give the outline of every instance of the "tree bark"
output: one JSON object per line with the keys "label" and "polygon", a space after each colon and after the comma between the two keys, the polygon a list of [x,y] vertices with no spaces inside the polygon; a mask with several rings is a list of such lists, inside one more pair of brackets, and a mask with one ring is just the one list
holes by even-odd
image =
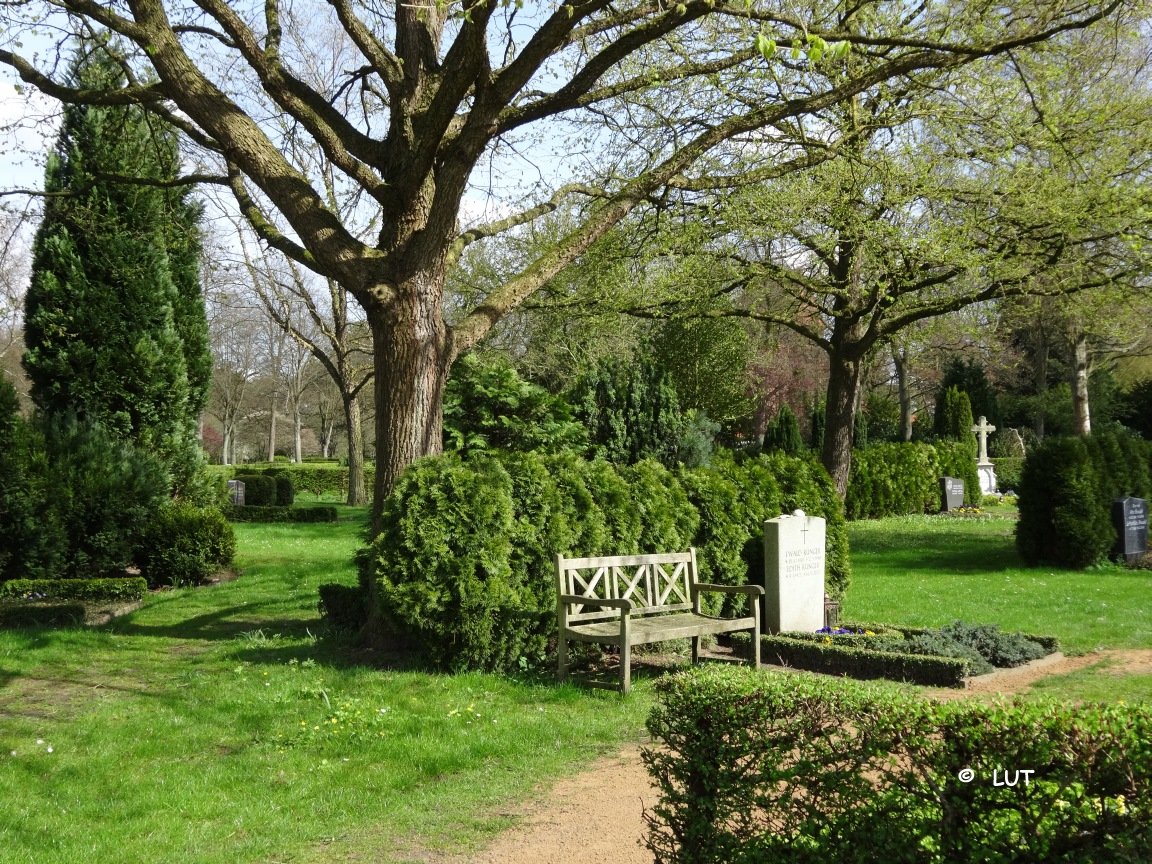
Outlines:
{"label": "tree bark", "polygon": [[270,463],[274,462],[277,435],[276,412],[276,402],[274,396],[270,402],[269,413],[270,417],[269,422],[268,446],[267,461]]}
{"label": "tree bark", "polygon": [[902,441],[911,442],[913,434],[913,406],[908,373],[908,365],[906,357],[899,348],[893,345],[892,354],[897,381],[898,395],[900,410],[900,436]]}
{"label": "tree bark", "polygon": [[1087,336],[1082,332],[1076,334],[1073,340],[1072,396],[1075,434],[1085,438],[1091,434],[1089,387],[1090,365]]}
{"label": "tree bark", "polygon": [[372,330],[377,372],[374,381],[376,404],[375,430],[377,445],[371,528],[373,536],[381,531],[383,505],[402,472],[417,459],[442,452],[443,391],[451,361],[448,333],[441,311],[444,270],[442,260],[434,268],[418,271],[399,285],[392,303],[369,311],[368,318]]}
{"label": "tree bark", "polygon": [[360,507],[368,502],[368,493],[365,483],[364,460],[364,451],[361,408],[358,395],[343,394],[343,403],[348,439],[348,493],[347,504]]}
{"label": "tree bark", "polygon": [[829,351],[829,376],[826,399],[826,425],[822,463],[831,476],[836,489],[842,500],[846,497],[852,463],[852,440],[856,413],[858,406],[862,363],[860,359],[842,350]]}

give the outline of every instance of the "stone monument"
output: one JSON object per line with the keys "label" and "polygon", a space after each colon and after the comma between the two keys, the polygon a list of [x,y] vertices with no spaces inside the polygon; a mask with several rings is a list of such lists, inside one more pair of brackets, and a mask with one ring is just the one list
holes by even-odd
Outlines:
{"label": "stone monument", "polygon": [[801,631],[814,632],[824,627],[826,522],[824,518],[808,516],[801,509],[764,522],[765,574],[765,632]]}
{"label": "stone monument", "polygon": [[977,470],[980,482],[980,489],[983,494],[995,494],[997,490],[997,482],[994,465],[989,458],[987,450],[987,438],[990,433],[996,431],[996,427],[988,423],[986,417],[982,415],[977,423],[971,427],[971,431],[977,434],[979,442],[979,452],[977,460]]}

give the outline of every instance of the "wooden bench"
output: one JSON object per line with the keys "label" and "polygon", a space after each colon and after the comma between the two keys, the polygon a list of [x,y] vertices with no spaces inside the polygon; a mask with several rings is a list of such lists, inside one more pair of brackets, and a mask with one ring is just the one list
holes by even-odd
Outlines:
{"label": "wooden bench", "polygon": [[[592,642],[618,646],[620,655],[620,687],[623,694],[630,691],[630,650],[632,646],[680,638],[692,638],[692,663],[698,662],[700,636],[750,629],[753,636],[753,666],[760,667],[760,598],[765,590],[757,585],[727,586],[699,582],[695,549],[678,553],[579,558],[555,556],[558,632],[558,678],[563,681],[568,675],[568,641]],[[751,607],[750,617],[720,618],[701,614],[700,593],[711,592],[749,595]]]}

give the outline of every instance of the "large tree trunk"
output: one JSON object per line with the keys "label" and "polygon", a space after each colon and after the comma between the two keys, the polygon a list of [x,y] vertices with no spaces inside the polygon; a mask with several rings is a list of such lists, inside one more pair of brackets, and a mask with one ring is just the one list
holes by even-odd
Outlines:
{"label": "large tree trunk", "polygon": [[347,503],[356,507],[368,502],[368,494],[365,482],[364,459],[364,449],[361,408],[358,395],[343,394],[343,404],[348,440],[348,468],[349,474]]}
{"label": "large tree trunk", "polygon": [[900,410],[900,439],[905,442],[911,442],[913,434],[913,406],[909,380],[907,357],[897,346],[892,345],[892,354],[897,381],[898,395]]}
{"label": "large tree trunk", "polygon": [[829,376],[826,401],[826,426],[822,458],[822,463],[830,474],[836,489],[842,500],[846,497],[852,462],[852,439],[860,389],[861,362],[858,357],[847,356],[846,352],[834,350],[829,353]]}
{"label": "large tree trunk", "polygon": [[270,402],[269,415],[269,426],[267,454],[267,461],[270,463],[274,462],[275,456],[277,433],[276,401],[274,395]]}
{"label": "large tree trunk", "polygon": [[417,459],[442,452],[443,391],[451,361],[447,332],[441,310],[443,269],[418,272],[400,286],[395,301],[369,314],[377,371],[374,381],[376,404],[376,471],[374,483],[371,528],[373,534],[380,532],[383,504],[402,472]]}
{"label": "large tree trunk", "polygon": [[1077,333],[1073,340],[1072,396],[1073,402],[1074,430],[1077,435],[1087,438],[1091,433],[1089,390],[1090,364],[1087,338],[1085,334]]}

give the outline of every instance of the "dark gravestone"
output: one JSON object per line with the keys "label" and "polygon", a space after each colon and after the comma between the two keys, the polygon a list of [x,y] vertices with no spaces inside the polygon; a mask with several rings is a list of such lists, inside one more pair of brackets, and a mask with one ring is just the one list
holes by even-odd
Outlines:
{"label": "dark gravestone", "polygon": [[229,499],[232,504],[236,506],[245,506],[245,485],[244,481],[230,480],[227,483]]}
{"label": "dark gravestone", "polygon": [[1114,500],[1112,508],[1113,523],[1117,532],[1117,541],[1113,551],[1114,555],[1123,557],[1130,562],[1134,562],[1143,556],[1147,551],[1148,519],[1147,500],[1133,497],[1126,497]]}
{"label": "dark gravestone", "polygon": [[957,509],[964,506],[964,483],[962,479],[950,477],[940,477],[941,493],[941,510],[945,512]]}

